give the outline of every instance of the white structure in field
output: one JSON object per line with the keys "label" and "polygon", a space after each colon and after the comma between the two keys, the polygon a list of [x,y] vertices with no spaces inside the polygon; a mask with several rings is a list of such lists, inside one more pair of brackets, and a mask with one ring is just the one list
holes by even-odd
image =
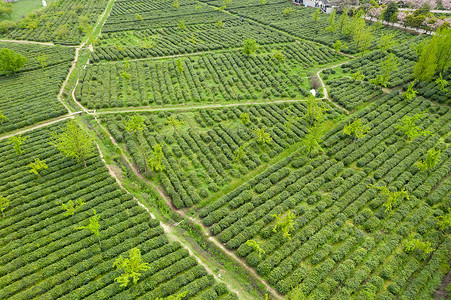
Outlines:
{"label": "white structure in field", "polygon": [[293,0],[293,4],[297,5],[301,5],[306,7],[319,8],[322,12],[327,13],[332,13],[333,9],[337,7],[337,5],[332,5],[329,1],[325,0]]}

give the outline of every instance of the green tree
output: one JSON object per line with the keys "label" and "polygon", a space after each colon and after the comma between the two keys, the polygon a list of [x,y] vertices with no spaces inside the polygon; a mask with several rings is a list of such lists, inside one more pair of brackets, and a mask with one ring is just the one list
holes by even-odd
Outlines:
{"label": "green tree", "polygon": [[[448,81],[442,78],[442,73],[440,73],[438,78],[437,78],[435,82],[439,87],[441,91],[445,90],[449,83],[448,82]],[[0,114],[0,121],[1,119],[1,112]]]}
{"label": "green tree", "polygon": [[151,170],[153,170],[157,172],[165,170],[165,167],[163,163],[164,154],[163,151],[163,146],[160,144],[155,144],[152,151],[151,156],[147,161],[147,164]]}
{"label": "green tree", "polygon": [[135,285],[138,282],[139,278],[142,274],[140,272],[146,271],[150,268],[149,264],[144,262],[143,261],[140,250],[137,248],[132,248],[129,252],[129,258],[123,258],[121,254],[118,259],[115,260],[113,267],[115,267],[119,270],[123,272],[120,276],[114,279],[119,283],[121,283],[120,287],[126,287],[132,278]]}
{"label": "green tree", "polygon": [[4,34],[5,33],[16,26],[16,23],[12,21],[6,20],[0,22],[0,33]]}
{"label": "green tree", "polygon": [[256,251],[260,259],[263,256],[261,255],[266,253],[265,252],[261,247],[262,241],[258,242],[254,240],[247,240],[245,244],[251,247],[255,251]]}
{"label": "green tree", "polygon": [[310,94],[307,99],[307,111],[305,115],[305,117],[308,121],[311,126],[315,124],[316,123],[321,123],[325,117],[324,113],[328,110],[319,99]]}
{"label": "green tree", "polygon": [[0,125],[3,125],[3,122],[9,119],[3,114],[1,110],[0,111]]}
{"label": "green tree", "polygon": [[320,15],[320,10],[319,8],[315,10],[312,15],[312,19],[316,24],[318,20]]}
{"label": "green tree", "polygon": [[133,132],[138,133],[136,132],[142,133],[143,130],[145,126],[144,121],[145,123],[145,118],[140,115],[134,115],[126,120],[124,123],[124,126],[127,132]]}
{"label": "green tree", "polygon": [[182,59],[177,59],[176,61],[176,65],[178,70],[180,74],[183,74],[184,70],[183,63],[181,60]]}
{"label": "green tree", "polygon": [[250,118],[249,113],[244,113],[244,112],[240,114],[240,119],[243,124],[246,125],[250,123]]}
{"label": "green tree", "polygon": [[67,25],[60,25],[54,32],[56,36],[60,39],[63,39],[64,37],[69,35],[70,33],[69,28],[68,30]]}
{"label": "green tree", "polygon": [[281,214],[273,214],[272,216],[276,219],[276,223],[273,229],[273,232],[277,232],[278,227],[279,228],[281,229],[283,233],[283,237],[286,238],[291,239],[291,235],[290,233],[293,229],[294,231],[294,226],[295,214],[288,210],[286,214],[279,213]]}
{"label": "green tree", "polygon": [[180,7],[179,0],[176,0],[171,4],[173,8],[178,9]]}
{"label": "green tree", "polygon": [[248,55],[248,56],[252,55],[256,52],[257,48],[257,44],[255,40],[253,39],[245,39],[243,43],[243,50],[244,54]]}
{"label": "green tree", "polygon": [[325,28],[326,32],[336,33],[335,32],[337,31],[336,24],[336,19],[335,21],[336,14],[336,10],[334,9],[332,13],[330,15],[328,19],[329,24],[330,25]]}
{"label": "green tree", "polygon": [[323,150],[321,146],[322,138],[324,131],[321,124],[316,124],[310,128],[308,133],[304,138],[304,145],[307,151],[308,155],[309,159],[310,158],[311,154],[316,153]]}
{"label": "green tree", "polygon": [[222,20],[220,20],[214,25],[219,28],[224,28],[224,24]]}
{"label": "green tree", "polygon": [[10,18],[13,11],[13,4],[11,3],[4,3],[3,1],[1,2],[0,3],[0,17],[2,17],[4,15],[8,15]]}
{"label": "green tree", "polygon": [[6,48],[1,48],[0,51],[0,71],[16,74],[14,73],[18,72],[22,67],[24,67],[28,60],[28,59],[21,54],[17,53],[13,50]]}
{"label": "green tree", "polygon": [[90,156],[94,154],[95,149],[93,143],[94,139],[91,134],[84,131],[83,129],[79,128],[74,120],[72,120],[67,123],[65,128],[63,128],[61,133],[58,134],[56,133],[52,135],[52,140],[50,144],[56,147],[65,157],[69,157],[74,158],[78,161],[82,161],[85,168],[87,167],[86,163],[86,159]]}
{"label": "green tree", "polygon": [[69,200],[67,204],[62,203],[62,209],[66,211],[64,214],[64,216],[71,216],[72,220],[74,215],[81,207],[85,205],[84,201],[80,199],[76,201],[76,205],[72,200]]}
{"label": "green tree", "polygon": [[266,1],[268,0],[260,0],[260,4],[262,5],[266,4]]}
{"label": "green tree", "polygon": [[414,71],[413,76],[414,74],[415,79],[422,81],[430,81],[435,74],[438,65],[437,62],[437,55],[438,49],[436,40],[432,39],[431,42],[422,47],[421,54],[418,60],[414,66]]}
{"label": "green tree", "polygon": [[10,206],[10,204],[9,197],[5,197],[1,195],[0,196],[0,209],[2,213],[4,219],[5,216],[4,211],[4,210]]}
{"label": "green tree", "polygon": [[23,152],[21,148],[22,143],[28,138],[26,137],[22,137],[22,135],[16,135],[18,136],[14,136],[9,139],[8,143],[13,145],[14,150],[15,150],[18,155],[21,155]]}
{"label": "green tree", "polygon": [[436,60],[438,73],[444,73],[447,68],[451,67],[451,29],[448,25],[448,28],[444,27],[438,30],[432,39],[431,43],[434,42],[437,46]]}
{"label": "green tree", "polygon": [[283,53],[281,52],[283,51],[278,50],[274,50],[272,54],[272,58],[280,64],[281,63],[285,61],[285,58]]}
{"label": "green tree", "polygon": [[420,129],[416,124],[417,121],[422,119],[428,116],[424,113],[418,113],[413,116],[410,116],[406,115],[401,119],[397,121],[399,122],[396,126],[397,129],[401,131],[406,135],[407,139],[411,141],[415,139],[420,135],[427,136],[431,132],[427,130],[420,130]]}
{"label": "green tree", "polygon": [[382,19],[388,23],[393,21],[394,16],[396,16],[398,12],[398,5],[396,2],[392,1],[387,5],[387,7],[383,13],[382,14]]}
{"label": "green tree", "polygon": [[356,139],[363,138],[370,130],[370,129],[366,124],[365,126],[360,118],[355,120],[351,123],[345,126],[343,130],[343,133],[352,137],[353,137],[354,142]]}
{"label": "green tree", "polygon": [[437,225],[442,231],[444,231],[451,227],[451,209],[448,209],[448,213],[440,216],[436,217]]}
{"label": "green tree", "polygon": [[408,86],[408,88],[403,94],[403,95],[404,100],[409,100],[409,101],[415,98],[418,93],[417,91],[413,89],[415,82],[411,82]]}
{"label": "green tree", "polygon": [[380,191],[382,196],[386,198],[386,200],[383,205],[384,205],[385,209],[386,212],[392,210],[393,206],[398,204],[398,202],[404,199],[410,200],[410,197],[408,193],[404,188],[400,191],[396,191],[394,192],[389,190],[387,186],[376,186],[371,184],[367,187],[375,189]]}
{"label": "green tree", "polygon": [[415,238],[415,234],[413,232],[407,239],[405,243],[405,250],[407,253],[412,252],[416,250],[420,250],[423,254],[422,258],[425,259],[431,252],[435,251],[435,249],[431,247],[431,243],[430,242],[426,242],[420,241],[421,240]]}
{"label": "green tree", "polygon": [[291,7],[286,7],[283,12],[284,16],[287,17],[291,14],[295,12],[295,9],[294,8],[290,6]]}
{"label": "green tree", "polygon": [[343,48],[343,50],[348,49],[348,48],[345,43],[344,43],[340,40],[336,40],[333,45],[334,51],[335,49],[336,54],[340,52]]}
{"label": "green tree", "polygon": [[183,20],[179,20],[178,25],[178,29],[183,30],[181,31],[186,30],[186,26],[184,21]]}
{"label": "green tree", "polygon": [[99,224],[100,216],[96,214],[96,210],[94,208],[93,211],[94,215],[93,216],[89,218],[89,223],[87,226],[83,226],[76,228],[80,230],[87,229],[93,234],[97,236],[98,238],[100,249],[101,249],[100,227],[100,222]]}
{"label": "green tree", "polygon": [[265,128],[257,128],[252,130],[255,136],[255,140],[259,143],[261,143],[265,144],[265,143],[269,144],[272,140],[272,139],[269,132],[266,132]]}
{"label": "green tree", "polygon": [[374,37],[371,30],[371,27],[366,26],[366,23],[364,19],[358,18],[360,19],[356,19],[351,23],[349,23],[352,29],[349,29],[350,33],[352,36],[358,50],[362,52],[366,51],[371,45],[372,41],[373,41]]}
{"label": "green tree", "polygon": [[170,125],[175,129],[173,130],[178,132],[178,131],[177,127],[185,124],[185,122],[177,119],[175,116],[171,116],[167,118],[166,123],[168,125]]}
{"label": "green tree", "polygon": [[359,70],[361,69],[357,70],[357,72],[353,73],[351,77],[355,80],[360,81],[364,81],[365,77],[365,76],[366,75]]}
{"label": "green tree", "polygon": [[143,15],[141,15],[137,13],[136,12],[135,19],[139,21],[143,21],[144,20],[142,16]]}
{"label": "green tree", "polygon": [[372,83],[377,84],[379,84],[385,87],[386,87],[389,81],[392,74],[397,71],[399,64],[398,65],[398,60],[394,54],[390,53],[386,58],[381,61],[380,66],[380,70],[381,74],[378,75],[375,80],[372,80]]}
{"label": "green tree", "polygon": [[45,162],[46,161],[41,161],[38,157],[37,159],[36,157],[35,162],[30,163],[29,166],[31,169],[29,172],[36,175],[37,177],[41,177],[40,173],[39,173],[40,171],[48,168],[48,167]]}
{"label": "green tree", "polygon": [[242,145],[234,151],[234,160],[238,162],[240,161],[246,156],[247,152],[246,145],[242,144],[244,145]]}
{"label": "green tree", "polygon": [[385,34],[383,35],[382,35],[378,43],[378,45],[379,49],[383,52],[387,52],[390,48],[391,49],[394,44],[394,40],[395,36],[394,34]]}
{"label": "green tree", "polygon": [[427,151],[427,155],[425,159],[426,160],[421,160],[416,163],[415,165],[420,169],[424,171],[433,170],[437,164],[438,163],[441,152],[441,150],[437,150],[434,148],[432,148]]}
{"label": "green tree", "polygon": [[125,70],[119,74],[122,79],[126,80],[130,80],[131,78],[131,74],[130,74],[126,71]]}
{"label": "green tree", "polygon": [[46,67],[48,65],[47,60],[48,58],[46,54],[42,53],[38,53],[38,54],[37,58],[36,58],[42,69]]}

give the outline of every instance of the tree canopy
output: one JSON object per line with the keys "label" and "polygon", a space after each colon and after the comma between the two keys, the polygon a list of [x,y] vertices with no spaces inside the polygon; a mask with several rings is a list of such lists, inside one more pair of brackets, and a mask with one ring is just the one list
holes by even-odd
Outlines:
{"label": "tree canopy", "polygon": [[14,50],[6,48],[2,48],[1,50],[0,48],[0,71],[6,72],[9,73],[15,73],[17,72],[27,63],[28,59],[21,54],[20,53],[16,53]]}

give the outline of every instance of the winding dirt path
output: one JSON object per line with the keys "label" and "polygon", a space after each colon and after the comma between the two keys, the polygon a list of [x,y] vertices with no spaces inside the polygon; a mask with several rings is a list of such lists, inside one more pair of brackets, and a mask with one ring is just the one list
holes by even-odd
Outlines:
{"label": "winding dirt path", "polygon": [[323,81],[320,75],[320,73],[326,69],[331,69],[336,68],[348,62],[341,62],[343,63],[329,67],[324,68],[319,70],[316,74],[316,75],[320,81],[321,85],[322,85],[324,97],[321,99],[325,99],[332,103],[335,106],[340,109],[344,111],[349,115],[351,113],[347,109],[335,102],[330,98],[327,91],[326,86]]}

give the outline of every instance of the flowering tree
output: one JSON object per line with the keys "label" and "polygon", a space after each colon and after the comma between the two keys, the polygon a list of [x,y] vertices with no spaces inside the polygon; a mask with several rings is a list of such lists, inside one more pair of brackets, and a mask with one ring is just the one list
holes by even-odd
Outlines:
{"label": "flowering tree", "polygon": [[405,28],[405,19],[407,15],[407,13],[401,11],[401,12],[398,13],[397,16],[398,23],[404,26]]}

